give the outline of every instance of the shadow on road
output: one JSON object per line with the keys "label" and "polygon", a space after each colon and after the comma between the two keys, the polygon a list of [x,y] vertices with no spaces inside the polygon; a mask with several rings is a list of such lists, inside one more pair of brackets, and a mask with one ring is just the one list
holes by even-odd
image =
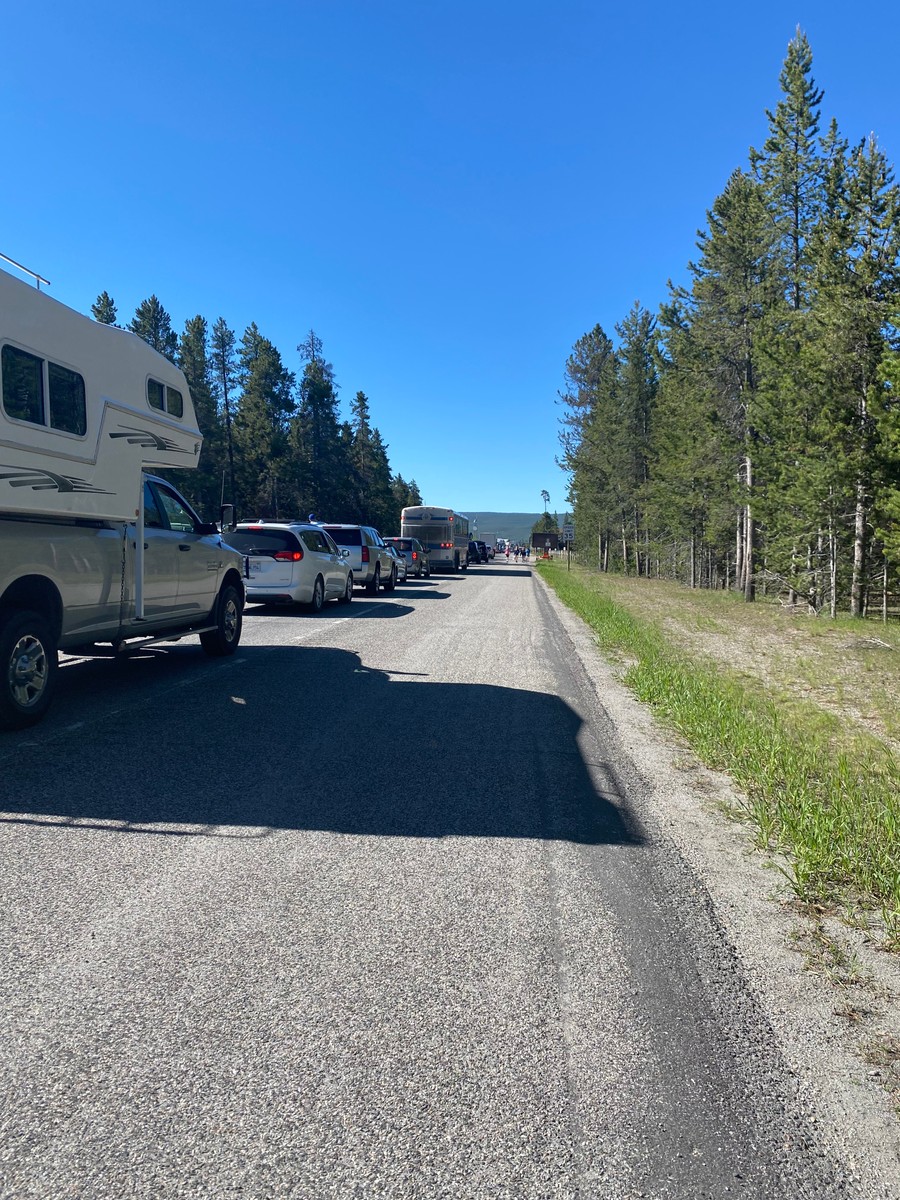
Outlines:
{"label": "shadow on road", "polygon": [[123,664],[93,660],[71,663],[62,673],[53,711],[41,725],[27,732],[0,740],[0,819],[111,824],[110,829],[168,825],[175,834],[208,833],[221,826],[244,828],[249,836],[282,828],[333,831],[352,835],[561,839],[582,843],[635,843],[641,839],[623,815],[614,782],[595,785],[578,745],[581,718],[555,695],[480,684],[435,683],[370,669],[351,651],[314,647],[241,647],[234,661],[209,665],[195,646],[174,646]]}
{"label": "shadow on road", "polygon": [[[318,614],[298,606],[249,604],[244,611],[244,620],[251,622],[257,617],[279,618],[301,622],[316,619],[320,620],[353,618],[362,619],[394,618],[411,614],[415,610],[407,604],[398,603],[398,592],[386,595],[354,597],[354,602],[348,605],[326,604]],[[427,593],[419,593],[416,598],[427,598]]]}

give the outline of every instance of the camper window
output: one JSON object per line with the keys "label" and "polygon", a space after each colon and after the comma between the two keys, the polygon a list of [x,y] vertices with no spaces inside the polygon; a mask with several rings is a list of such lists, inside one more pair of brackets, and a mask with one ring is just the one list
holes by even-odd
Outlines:
{"label": "camper window", "polygon": [[44,361],[38,357],[8,345],[3,347],[0,358],[3,380],[3,408],[9,417],[39,425],[47,424],[44,403],[45,388],[44,369],[46,364],[49,401],[49,426],[54,429],[82,436],[86,433],[86,406],[84,381],[81,375],[56,363]]}
{"label": "camper window", "polygon": [[4,345],[0,354],[0,367],[2,374],[3,407],[8,417],[37,424],[44,424],[43,403],[43,364],[40,358],[8,345]]}
{"label": "camper window", "polygon": [[164,412],[164,385],[154,379],[148,379],[147,384],[147,390],[148,400],[151,407]]}
{"label": "camper window", "polygon": [[79,435],[86,434],[86,408],[84,379],[79,374],[57,364],[48,362],[50,424],[52,428]]}
{"label": "camper window", "polygon": [[151,378],[147,382],[147,391],[148,401],[151,407],[160,411],[164,411],[171,415],[179,418],[183,416],[184,406],[182,393]]}

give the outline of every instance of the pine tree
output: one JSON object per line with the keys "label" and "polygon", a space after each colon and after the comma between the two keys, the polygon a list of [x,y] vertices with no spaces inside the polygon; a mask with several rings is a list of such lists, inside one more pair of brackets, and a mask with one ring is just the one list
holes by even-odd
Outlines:
{"label": "pine tree", "polygon": [[392,518],[388,527],[396,530],[400,530],[401,520],[401,513],[404,508],[422,505],[424,502],[417,484],[414,479],[407,482],[399,473],[392,477],[391,486],[393,504],[392,511]]}
{"label": "pine tree", "polygon": [[299,401],[296,413],[291,423],[290,438],[295,471],[294,490],[300,502],[321,517],[332,520],[346,506],[348,494],[352,494],[352,469],[348,460],[346,444],[342,440],[333,367],[323,358],[321,341],[311,329],[306,339],[297,348],[305,364],[299,387]]}
{"label": "pine tree", "polygon": [[177,337],[172,327],[170,317],[156,296],[152,295],[149,299],[145,300],[137,307],[134,317],[128,327],[130,331],[135,333],[174,363],[177,355]]}
{"label": "pine tree", "polygon": [[789,44],[779,81],[784,96],[773,112],[766,110],[770,131],[761,152],[750,149],[751,165],[764,191],[776,224],[785,274],[785,293],[790,307],[796,311],[804,307],[808,296],[810,265],[808,251],[809,236],[816,223],[822,205],[822,163],[819,151],[819,109],[824,93],[817,88],[811,75],[812,53],[806,36],[799,28]]}
{"label": "pine tree", "polygon": [[291,470],[288,461],[288,428],[294,408],[293,390],[295,379],[283,364],[280,354],[272,342],[261,334],[255,323],[251,323],[243,335],[238,353],[241,392],[236,412],[233,430],[239,498],[255,516],[280,517],[286,501],[291,506]]}
{"label": "pine tree", "polygon": [[233,399],[238,387],[235,334],[228,326],[223,317],[219,317],[214,325],[211,338],[211,385],[224,430],[228,463],[229,495],[230,503],[237,504],[233,427]]}
{"label": "pine tree", "polygon": [[708,215],[708,231],[699,237],[700,259],[690,267],[694,280],[690,301],[690,321],[694,338],[704,357],[706,371],[710,372],[715,418],[720,421],[737,456],[731,467],[739,506],[735,535],[735,585],[749,601],[755,597],[757,518],[755,507],[765,496],[765,479],[760,479],[756,461],[760,448],[760,404],[765,382],[766,346],[784,304],[780,294],[779,271],[763,192],[747,174],[736,170]]}
{"label": "pine tree", "polygon": [[373,523],[379,528],[388,528],[392,521],[393,507],[390,469],[386,450],[379,431],[371,425],[368,399],[363,391],[358,391],[351,403],[351,417],[352,439],[350,447],[350,455],[356,486],[356,506],[358,514],[356,520]]}
{"label": "pine tree", "polygon": [[814,334],[812,345],[823,402],[814,434],[818,445],[829,450],[829,485],[841,500],[839,508],[852,513],[850,584],[850,613],[861,617],[865,610],[873,508],[877,508],[882,485],[878,466],[881,462],[879,413],[884,410],[882,365],[889,319],[900,285],[900,194],[889,166],[873,135],[849,154],[838,196],[814,243],[818,251],[815,300],[811,315]]}
{"label": "pine tree", "polygon": [[209,355],[208,324],[200,314],[186,321],[178,346],[178,363],[187,380],[199,427],[204,436],[200,460],[197,468],[191,472],[191,482],[182,480],[183,488],[202,513],[217,513],[223,498],[223,478],[227,455],[223,424],[219,419],[213,381],[213,365]]}
{"label": "pine tree", "polygon": [[618,382],[619,417],[614,444],[617,450],[614,476],[620,499],[622,527],[623,559],[626,566],[631,559],[636,575],[642,574],[648,566],[648,534],[644,522],[642,507],[646,498],[649,479],[650,429],[658,386],[654,337],[656,320],[636,303],[624,320],[615,326],[620,342],[617,355],[619,365]]}
{"label": "pine tree", "polygon": [[115,325],[117,316],[117,308],[113,300],[106,291],[102,291],[98,296],[91,308],[92,314],[95,320],[99,323],[110,325]]}
{"label": "pine tree", "polygon": [[[873,410],[878,436],[878,447],[882,485],[874,513],[877,533],[882,545],[887,571],[889,563],[895,580],[900,570],[900,340],[895,336],[885,347],[879,370],[880,387]],[[892,325],[894,332],[900,327],[900,313],[894,315]]]}
{"label": "pine tree", "polygon": [[734,538],[733,515],[736,503],[734,478],[741,455],[740,444],[724,421],[709,351],[704,342],[702,322],[695,334],[676,296],[661,308],[661,379],[651,432],[650,481],[647,491],[647,517],[661,574],[681,579],[694,588],[703,581],[703,559],[709,563],[706,582],[714,587],[720,577],[728,586],[730,541]]}
{"label": "pine tree", "polygon": [[560,440],[562,452],[557,461],[570,474],[569,497],[574,504],[575,520],[585,547],[596,539],[598,565],[605,571],[609,565],[609,554],[615,509],[607,456],[607,439],[615,424],[615,413],[618,365],[613,343],[600,326],[596,326],[577,341],[566,364],[565,388],[558,398],[565,410],[561,420]]}

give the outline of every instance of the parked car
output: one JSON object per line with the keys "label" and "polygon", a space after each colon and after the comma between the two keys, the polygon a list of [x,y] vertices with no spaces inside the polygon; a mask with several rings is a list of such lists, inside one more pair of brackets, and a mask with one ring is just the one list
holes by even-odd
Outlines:
{"label": "parked car", "polygon": [[312,612],[319,612],[327,599],[347,603],[352,599],[354,576],[349,564],[349,558],[322,528],[302,522],[260,521],[238,523],[234,531],[226,535],[227,543],[243,555],[245,589],[248,602],[308,605]]}
{"label": "parked car", "polygon": [[354,577],[354,583],[365,588],[368,593],[376,594],[380,585],[387,591],[392,591],[396,585],[398,574],[395,560],[388,550],[378,531],[372,527],[355,524],[336,524],[324,523],[320,526],[341,548],[349,551],[348,561]]}
{"label": "parked car", "polygon": [[430,573],[427,555],[420,541],[414,538],[400,537],[389,537],[384,539],[387,545],[393,546],[399,551],[406,561],[408,575],[412,575],[418,578],[427,578]]}
{"label": "parked car", "polygon": [[406,583],[408,572],[406,559],[400,551],[392,544],[388,541],[387,548],[395,561],[397,572],[397,583]]}

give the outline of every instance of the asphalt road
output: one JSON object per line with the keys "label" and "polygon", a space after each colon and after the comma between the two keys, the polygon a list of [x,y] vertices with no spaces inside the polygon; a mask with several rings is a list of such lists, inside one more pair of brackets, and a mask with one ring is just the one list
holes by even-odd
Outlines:
{"label": "asphalt road", "polygon": [[0,737],[0,1193],[2,1198],[261,1198],[826,1197],[853,1194],[823,1151],[705,892],[655,825],[644,791],[564,629],[530,567],[500,564],[424,581],[315,616],[250,610],[237,656],[213,662],[192,642],[146,652],[131,662],[66,661],[54,710],[36,730]]}

